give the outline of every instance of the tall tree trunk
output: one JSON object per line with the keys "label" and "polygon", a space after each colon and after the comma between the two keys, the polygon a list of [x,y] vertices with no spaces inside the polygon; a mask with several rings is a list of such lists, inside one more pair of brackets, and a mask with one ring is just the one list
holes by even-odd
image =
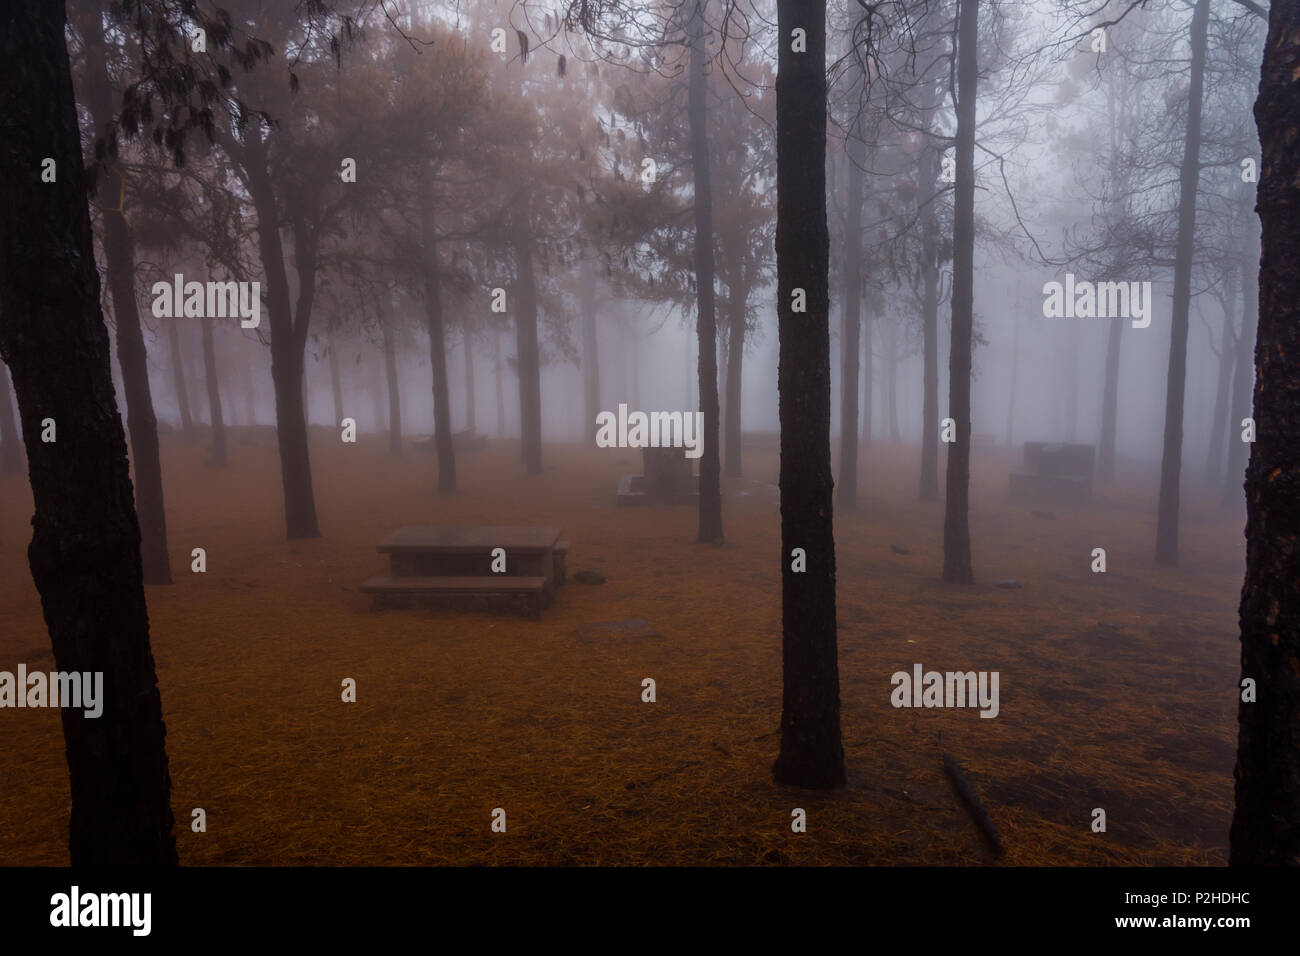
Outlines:
{"label": "tall tree trunk", "polygon": [[211,426],[212,450],[209,464],[222,468],[227,462],[227,448],[219,379],[212,328],[213,319],[210,317],[200,318],[202,342]]}
{"label": "tall tree trunk", "polygon": [[[115,318],[118,360],[122,371],[138,519],[141,533],[141,557],[145,584],[171,584],[171,577],[167,541],[164,495],[157,427],[148,372],[148,359],[140,322],[135,291],[134,240],[122,209],[125,199],[124,184],[116,167],[110,163],[105,169],[100,188],[103,228],[102,245]],[[86,68],[89,106],[96,137],[102,134],[113,120],[113,90],[108,76],[101,6],[96,2],[85,10]]]}
{"label": "tall tree trunk", "polygon": [[332,320],[327,329],[327,346],[329,353],[329,360],[331,379],[331,384],[334,412],[334,427],[341,427],[341,421],[344,416],[340,369],[338,358],[335,332],[334,332]]}
{"label": "tall tree trunk", "polygon": [[[779,392],[783,690],[780,752],[773,769],[776,783],[815,788],[842,787],[846,780],[840,725],[833,520],[833,484],[830,448],[829,239],[826,220],[825,159],[826,141],[825,4],[811,0],[778,0],[777,151],[777,259],[779,342],[778,388]],[[806,52],[793,52],[791,36],[795,27],[806,31]],[[792,295],[797,288],[805,292],[807,312],[794,313]],[[794,571],[796,549],[805,556],[806,570]]]}
{"label": "tall tree trunk", "polygon": [[1273,0],[1255,112],[1262,149],[1257,204],[1262,226],[1262,259],[1259,274],[1259,319],[1254,400],[1256,433],[1246,477],[1247,521],[1247,566],[1240,607],[1242,679],[1256,682],[1256,699],[1239,703],[1239,737],[1235,779],[1235,811],[1230,832],[1230,865],[1300,865],[1300,620],[1300,597],[1294,584],[1300,577],[1300,552],[1294,544],[1300,529],[1300,448],[1295,439],[1300,347],[1300,152],[1294,147],[1300,132],[1300,1]]}
{"label": "tall tree trunk", "polygon": [[1168,368],[1161,480],[1157,516],[1156,563],[1173,566],[1178,565],[1180,485],[1188,328],[1195,235],[1196,202],[1199,174],[1199,156],[1209,0],[1197,0],[1191,26],[1191,68],[1186,132],[1180,178],[1179,212],[1172,297],[1171,340]]}
{"label": "tall tree trunk", "polygon": [[[246,148],[251,161],[246,164],[249,188],[258,217],[258,243],[266,281],[278,448],[280,459],[287,539],[317,538],[320,534],[314,501],[303,387],[307,313],[302,313],[308,289],[299,288],[299,316],[292,311],[276,198],[267,168],[267,143],[254,131]],[[314,276],[314,251],[301,230],[295,230],[295,252],[300,278]]]}
{"label": "tall tree trunk", "polygon": [[736,289],[732,291],[729,303],[728,351],[725,384],[726,394],[724,459],[724,469],[727,476],[738,477],[742,476],[742,385],[744,346],[746,334],[746,307],[749,290],[748,284],[743,279],[738,281]]}
{"label": "tall tree trunk", "polygon": [[516,340],[521,422],[521,459],[527,474],[536,475],[542,473],[540,369],[538,334],[537,293],[534,266],[534,241],[529,223],[523,221],[520,225],[515,240],[518,280],[516,324]]}
{"label": "tall tree trunk", "polygon": [[[0,355],[14,376],[34,499],[33,536],[27,554],[52,642],[55,667],[60,672],[102,673],[102,715],[91,719],[80,708],[61,708],[71,792],[70,851],[73,866],[173,866],[177,863],[162,712],[151,648],[142,573],[140,529],[135,512],[125,437],[113,394],[107,332],[102,319],[77,115],[65,41],[64,4],[28,0],[0,5],[0,89],[6,90],[4,150],[0,150]],[[45,158],[54,159],[55,182],[39,181]],[[56,441],[42,441],[43,419],[55,421]]]}
{"label": "tall tree trunk", "polygon": [[1109,484],[1115,481],[1118,393],[1121,337],[1125,319],[1110,319],[1105,366],[1101,429],[1099,442],[1097,476],[1099,482]]}
{"label": "tall tree trunk", "polygon": [[1242,481],[1247,455],[1247,443],[1241,440],[1242,421],[1251,415],[1251,401],[1254,384],[1253,356],[1256,343],[1256,329],[1259,311],[1259,286],[1260,236],[1254,230],[1249,243],[1250,254],[1243,258],[1241,269],[1242,281],[1242,316],[1241,329],[1236,342],[1232,413],[1227,435],[1228,459],[1223,488],[1223,507],[1240,506],[1242,499]]}
{"label": "tall tree trunk", "polygon": [[1219,351],[1215,401],[1205,467],[1205,479],[1211,482],[1218,481],[1224,462],[1224,446],[1230,400],[1231,382],[1235,358],[1233,330],[1235,325],[1234,317],[1236,290],[1236,278],[1233,272],[1228,273],[1223,305],[1224,311]]}
{"label": "tall tree trunk", "polygon": [[462,324],[464,355],[466,402],[466,428],[472,432],[476,430],[475,385],[473,347],[473,328],[467,311]]}
{"label": "tall tree trunk", "polygon": [[10,388],[7,370],[0,366],[0,473],[13,474],[21,472],[23,463],[20,448],[22,439],[19,435],[14,407],[10,394]]}
{"label": "tall tree trunk", "polygon": [[252,372],[252,367],[254,360],[258,356],[260,346],[254,341],[244,339],[241,346],[242,362],[241,380],[245,398],[245,410],[246,424],[251,427],[257,424],[255,387]]}
{"label": "tall tree trunk", "polygon": [[707,128],[706,85],[705,10],[708,0],[694,0],[691,25],[688,107],[693,172],[694,244],[694,268],[696,281],[699,408],[703,415],[702,455],[699,460],[699,500],[698,543],[723,543],[720,454],[720,410],[719,406],[714,281],[715,274],[711,176]]}
{"label": "tall tree trunk", "polygon": [[977,84],[978,0],[959,0],[957,91],[956,174],[954,197],[952,320],[950,358],[949,415],[955,422],[955,442],[948,446],[944,530],[944,580],[951,583],[974,583],[968,511],[970,470],[972,333],[973,321],[974,183],[974,151]]}
{"label": "tall tree trunk", "polygon": [[937,164],[938,154],[933,145],[927,144],[921,155],[920,180],[924,191],[920,213],[922,241],[923,296],[922,305],[923,367],[922,453],[919,498],[924,501],[938,501],[940,497],[938,471],[939,446],[940,442],[938,393],[939,389],[938,355],[939,309],[938,227],[936,205]]}
{"label": "tall tree trunk", "polygon": [[[859,132],[851,128],[847,133],[847,220],[843,267],[842,338],[840,482],[838,488],[837,504],[843,509],[857,509],[857,492],[859,420],[860,313],[862,285],[861,249],[861,227],[865,150]],[[854,88],[861,79],[861,70],[856,68],[856,50],[854,56]]]}
{"label": "tall tree trunk", "polygon": [[174,318],[166,322],[173,378],[173,385],[180,415],[183,439],[188,442],[194,439],[194,428],[187,388],[182,349],[180,344],[179,321]]}
{"label": "tall tree trunk", "polygon": [[427,186],[422,198],[421,224],[426,316],[430,348],[435,429],[435,442],[439,471],[437,489],[438,493],[452,493],[457,491],[456,465],[452,437],[448,373],[446,358],[445,327],[441,297],[441,277],[436,234],[433,218],[433,197]]}
{"label": "tall tree trunk", "polygon": [[875,305],[874,299],[862,313],[861,345],[862,349],[862,411],[860,421],[860,434],[859,447],[864,449],[869,447],[872,439],[874,359],[873,340],[874,318],[873,310]]}
{"label": "tall tree trunk", "polygon": [[382,292],[379,299],[379,319],[382,330],[385,375],[387,386],[389,439],[389,451],[392,456],[402,457],[402,425],[400,401],[400,386],[395,344],[392,326],[392,316],[386,300],[388,293]]}
{"label": "tall tree trunk", "polygon": [[594,445],[597,432],[596,419],[600,411],[600,389],[595,286],[596,280],[595,269],[589,264],[584,267],[582,279],[583,339],[582,361],[583,365],[584,414],[583,439]]}
{"label": "tall tree trunk", "polygon": [[1013,429],[1017,387],[1018,360],[1020,329],[1020,324],[1016,322],[1013,337],[1013,350],[1006,427],[1006,435],[1005,442],[1009,450],[1013,447]]}
{"label": "tall tree trunk", "polygon": [[495,375],[495,386],[497,421],[497,439],[503,439],[505,432],[505,409],[503,391],[503,366],[500,347],[500,330],[494,329],[492,333],[494,371]]}

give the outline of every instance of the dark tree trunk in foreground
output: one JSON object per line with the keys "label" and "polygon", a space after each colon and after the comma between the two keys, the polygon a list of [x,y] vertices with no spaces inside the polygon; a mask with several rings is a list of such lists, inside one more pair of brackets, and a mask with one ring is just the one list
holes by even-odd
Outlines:
{"label": "dark tree trunk in foreground", "polygon": [[943,580],[952,583],[973,583],[968,507],[970,471],[970,394],[972,355],[974,221],[974,154],[978,27],[978,0],[961,0],[959,12],[957,114],[953,243],[953,274],[949,398],[949,415],[955,422],[955,442],[949,444],[947,459]]}
{"label": "dark tree trunk in foreground", "polygon": [[699,408],[703,415],[702,455],[699,460],[699,500],[698,543],[723,543],[722,507],[720,477],[720,409],[719,405],[714,282],[715,273],[712,201],[706,107],[706,62],[704,9],[708,0],[696,0],[691,25],[688,107],[693,171],[694,243],[694,268],[696,280]]}
{"label": "dark tree trunk in foreground", "polygon": [[1222,503],[1224,507],[1239,506],[1242,500],[1242,481],[1247,458],[1248,443],[1241,441],[1242,421],[1250,416],[1254,377],[1253,359],[1259,310],[1259,237],[1257,233],[1252,236],[1249,244],[1250,254],[1242,259],[1242,320],[1236,346],[1231,417],[1227,432],[1228,458],[1224,479]]}
{"label": "dark tree trunk in foreground", "polygon": [[861,258],[861,228],[864,169],[864,146],[856,131],[848,131],[847,153],[848,169],[846,239],[843,262],[841,420],[840,477],[837,504],[843,509],[857,508],[857,492],[859,412],[860,316],[862,281]]}
{"label": "dark tree trunk in foreground", "polygon": [[1213,483],[1219,478],[1224,464],[1224,444],[1229,412],[1231,383],[1235,357],[1233,346],[1234,313],[1236,302],[1236,276],[1231,274],[1226,284],[1223,306],[1224,312],[1218,358],[1217,386],[1205,467],[1205,479]]}
{"label": "dark tree trunk in foreground", "polygon": [[1195,236],[1196,201],[1199,176],[1199,156],[1209,0],[1197,0],[1191,26],[1191,69],[1184,154],[1180,171],[1179,211],[1172,296],[1171,341],[1168,367],[1161,479],[1157,516],[1156,563],[1173,566],[1178,565],[1180,486],[1188,329]]}
{"label": "dark tree trunk in foreground", "polygon": [[[141,556],[145,584],[171,584],[167,539],[163,484],[157,428],[148,372],[148,359],[141,328],[135,286],[135,242],[122,209],[124,194],[120,175],[110,161],[99,184],[103,227],[102,244],[115,321],[118,359],[122,374],[138,518],[141,532]],[[107,71],[103,26],[98,2],[86,9],[85,25],[87,98],[96,137],[103,135],[113,119],[113,94]]]}
{"label": "dark tree trunk in foreground", "polygon": [[186,442],[194,439],[194,428],[186,381],[178,321],[176,317],[166,322],[169,345],[169,352],[173,376],[173,386],[177,401],[182,430],[182,436]]}
{"label": "dark tree trunk in foreground", "polygon": [[210,316],[200,319],[202,334],[202,342],[211,425],[212,449],[211,459],[208,463],[217,467],[224,467],[227,462],[226,436],[220,392],[220,385],[212,327],[213,320]]}
{"label": "dark tree trunk in foreground", "polygon": [[938,365],[939,302],[938,231],[935,190],[938,177],[936,149],[927,144],[922,153],[920,175],[921,185],[926,190],[920,214],[923,249],[923,298],[922,303],[923,377],[922,452],[919,497],[925,501],[938,501],[940,497],[938,471],[939,445],[940,441],[938,403],[939,378]]}
{"label": "dark tree trunk in foreground", "polygon": [[15,411],[10,393],[8,372],[0,365],[0,473],[11,474],[22,472],[22,455],[20,449],[21,439],[19,435]]}
{"label": "dark tree trunk in foreground", "polygon": [[[846,782],[841,734],[837,651],[833,493],[830,447],[829,242],[826,220],[825,165],[826,134],[825,5],[812,0],[778,0],[777,149],[777,227],[776,238],[779,333],[779,389],[783,687],[780,752],[773,769],[775,782],[811,788],[834,788]],[[807,52],[792,52],[791,35],[795,27],[806,31]],[[802,548],[807,558],[807,571],[794,572],[791,552]],[[807,312],[792,311],[794,289],[805,291]]]}
{"label": "dark tree trunk in foreground", "polygon": [[1273,0],[1255,114],[1263,152],[1256,204],[1263,227],[1254,413],[1257,429],[1247,473],[1247,567],[1240,606],[1242,677],[1257,682],[1257,701],[1239,703],[1239,740],[1229,861],[1233,865],[1300,865],[1300,598],[1295,583],[1300,577],[1300,552],[1294,545],[1300,529],[1300,449],[1295,440],[1300,411],[1296,396],[1300,390],[1300,154],[1295,145],[1300,133],[1300,1]]}
{"label": "dark tree trunk in foreground", "polygon": [[[125,437],[113,394],[107,333],[102,318],[74,97],[64,36],[64,5],[46,0],[0,4],[0,87],[6,91],[5,134],[0,150],[0,355],[12,370],[22,419],[35,507],[29,561],[51,637],[55,664],[58,671],[103,672],[103,714],[92,720],[75,708],[61,709],[71,787],[70,853],[73,866],[177,864],[162,712],[150,642],[140,554],[140,536],[128,467]],[[40,182],[42,160],[56,160],[57,182]],[[43,443],[41,420],[56,421],[57,442]]]}
{"label": "dark tree trunk in foreground", "polygon": [[387,388],[389,436],[389,451],[392,456],[399,458],[402,454],[402,432],[400,398],[400,387],[396,354],[395,338],[391,325],[392,321],[391,310],[386,299],[388,292],[381,292],[379,302],[379,319],[382,331],[385,375]]}
{"label": "dark tree trunk in foreground", "polygon": [[423,197],[421,221],[426,316],[430,347],[435,428],[435,444],[438,461],[438,475],[437,492],[450,493],[457,491],[456,466],[452,438],[448,375],[446,357],[445,326],[441,298],[441,279],[433,216],[433,202],[431,194],[426,191]]}
{"label": "dark tree trunk in foreground", "polygon": [[542,473],[540,369],[537,292],[534,265],[534,239],[526,222],[519,226],[515,241],[518,285],[516,307],[517,358],[521,423],[521,458],[527,474],[536,475]]}

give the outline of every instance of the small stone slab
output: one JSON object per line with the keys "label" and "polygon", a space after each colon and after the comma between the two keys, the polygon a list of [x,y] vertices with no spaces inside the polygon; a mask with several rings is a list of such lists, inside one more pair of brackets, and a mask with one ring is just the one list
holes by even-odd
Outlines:
{"label": "small stone slab", "polygon": [[584,624],[575,628],[574,633],[580,642],[587,644],[608,644],[624,642],[636,642],[664,637],[643,619],[625,619]]}
{"label": "small stone slab", "polygon": [[1022,588],[1022,584],[1016,579],[1012,578],[1010,579],[1005,579],[997,582],[996,587],[1004,589],[1018,589]]}

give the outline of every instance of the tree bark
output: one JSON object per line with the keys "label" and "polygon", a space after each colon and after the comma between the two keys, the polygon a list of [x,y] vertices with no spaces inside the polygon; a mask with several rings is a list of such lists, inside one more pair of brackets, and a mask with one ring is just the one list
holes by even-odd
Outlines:
{"label": "tree bark", "polygon": [[720,409],[719,405],[714,282],[715,274],[711,176],[707,127],[705,21],[706,0],[694,0],[691,24],[688,107],[693,172],[694,244],[694,268],[696,280],[699,408],[703,415],[702,453],[699,460],[699,516],[697,542],[723,544],[720,453]]}
{"label": "tree bark", "polygon": [[[815,788],[842,787],[846,781],[840,725],[833,520],[833,484],[830,449],[829,240],[826,217],[825,163],[827,106],[825,72],[825,4],[809,0],[778,0],[777,149],[777,222],[776,243],[778,289],[780,464],[783,690],[780,752],[773,769],[776,783]],[[806,32],[806,52],[793,52],[791,35],[796,27]],[[794,289],[805,291],[807,312],[792,312]],[[795,572],[794,553],[799,548],[806,557],[807,570]]]}
{"label": "tree bark", "polygon": [[954,196],[952,322],[950,357],[949,414],[955,423],[955,442],[948,446],[944,530],[944,580],[951,583],[973,583],[968,507],[970,468],[970,399],[973,317],[974,191],[974,156],[976,89],[977,82],[978,0],[959,0],[957,91],[956,179]]}
{"label": "tree bark", "polygon": [[1180,486],[1188,329],[1195,236],[1196,201],[1199,176],[1199,156],[1209,0],[1196,0],[1191,27],[1191,69],[1184,154],[1180,171],[1179,212],[1172,297],[1170,356],[1168,366],[1161,480],[1157,514],[1156,563],[1172,566],[1178,565]]}
{"label": "tree bark", "polygon": [[1099,443],[1097,475],[1099,483],[1110,484],[1115,481],[1116,471],[1115,465],[1117,429],[1118,388],[1120,367],[1121,339],[1125,319],[1110,319],[1105,366],[1101,429]]}
{"label": "tree bark", "polygon": [[[102,673],[103,713],[93,720],[77,708],[61,708],[71,787],[70,853],[73,866],[172,866],[177,863],[162,712],[150,642],[140,546],[124,432],[113,394],[107,332],[102,319],[76,109],[65,40],[65,11],[63,3],[29,0],[0,5],[0,88],[6,91],[4,148],[0,150],[0,355],[14,376],[34,498],[33,535],[28,555],[59,671]],[[40,181],[44,158],[55,160],[56,181]],[[56,441],[42,442],[43,419],[55,421]]]}
{"label": "tree bark", "polygon": [[0,365],[0,473],[13,474],[21,472],[23,464],[22,455],[20,448],[22,439],[19,435],[14,406],[10,394],[8,371]]}
{"label": "tree bark", "polygon": [[1262,150],[1257,205],[1262,227],[1262,255],[1259,273],[1259,316],[1254,403],[1256,433],[1246,477],[1247,519],[1247,566],[1240,607],[1242,678],[1256,682],[1257,700],[1239,703],[1239,737],[1235,779],[1235,811],[1230,832],[1230,865],[1300,866],[1300,635],[1300,597],[1294,584],[1300,577],[1300,551],[1294,545],[1300,526],[1300,446],[1295,441],[1300,413],[1296,397],[1300,385],[1300,154],[1294,146],[1300,131],[1300,4],[1294,0],[1273,0],[1255,110]]}
{"label": "tree bark", "polygon": [[[861,259],[862,255],[861,228],[865,150],[862,140],[852,129],[847,132],[847,220],[843,267],[842,342],[840,476],[837,499],[838,506],[845,509],[857,509],[859,411],[860,318],[862,281]],[[861,70],[856,70],[856,77],[861,80]]]}
{"label": "tree bark", "polygon": [[[135,290],[135,241],[124,215],[125,187],[117,168],[110,162],[105,166],[99,187],[103,227],[102,243],[106,276],[112,298],[119,361],[126,404],[137,513],[141,532],[141,556],[145,584],[171,584],[171,576],[167,540],[164,495],[156,417],[152,402],[147,353],[142,333]],[[88,105],[96,137],[105,131],[114,118],[113,89],[108,76],[101,6],[96,2],[85,9],[86,79]]]}
{"label": "tree bark", "polygon": [[341,427],[341,422],[344,417],[340,369],[337,352],[336,339],[332,320],[327,330],[327,346],[329,353],[329,361],[334,412],[334,427]]}
{"label": "tree bark", "polygon": [[600,387],[595,286],[596,280],[595,269],[589,264],[584,266],[582,279],[583,343],[582,361],[583,365],[584,407],[585,421],[583,427],[583,438],[590,444],[594,445],[598,429],[596,419],[600,411]]}
{"label": "tree bark", "polygon": [[473,349],[473,328],[467,312],[462,325],[464,356],[466,401],[466,428],[471,431],[476,431],[475,385]]}
{"label": "tree bark", "polygon": [[210,316],[200,319],[207,391],[210,415],[212,446],[211,457],[208,464],[218,467],[224,467],[227,463],[227,447],[222,405],[220,393],[220,385],[212,327],[213,320]]}
{"label": "tree bark", "polygon": [[496,437],[500,439],[504,438],[505,430],[505,411],[503,391],[503,366],[500,348],[500,330],[494,329],[492,335],[497,420],[496,427]]}
{"label": "tree bark", "polygon": [[1250,255],[1244,256],[1241,268],[1242,282],[1242,317],[1241,328],[1236,343],[1232,412],[1227,434],[1228,456],[1223,488],[1223,507],[1239,506],[1242,500],[1242,483],[1247,457],[1247,443],[1241,440],[1242,421],[1251,415],[1251,402],[1254,385],[1253,355],[1255,350],[1259,307],[1259,283],[1260,240],[1257,232],[1250,238]]}

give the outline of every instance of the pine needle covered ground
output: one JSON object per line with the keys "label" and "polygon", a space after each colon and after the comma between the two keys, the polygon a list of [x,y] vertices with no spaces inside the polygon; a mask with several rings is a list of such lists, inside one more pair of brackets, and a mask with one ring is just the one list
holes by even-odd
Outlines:
{"label": "pine needle covered ground", "polygon": [[[147,589],[167,731],[178,844],[182,864],[743,864],[981,864],[993,860],[943,771],[943,752],[958,759],[983,799],[1013,865],[1220,864],[1226,861],[1239,670],[1235,615],[1244,557],[1241,516],[1218,509],[1216,494],[1185,479],[1182,570],[1154,566],[1154,475],[1129,473],[1090,509],[1057,508],[1049,521],[1005,500],[1012,454],[977,448],[971,500],[976,586],[958,589],[940,583],[942,506],[916,501],[917,448],[874,443],[863,456],[860,511],[836,514],[842,714],[849,787],[823,795],[772,785],[781,697],[779,533],[775,451],[746,454],[746,479],[724,483],[725,547],[697,546],[694,508],[614,508],[618,474],[639,469],[639,453],[550,444],[542,477],[524,478],[514,442],[459,457],[460,495],[433,495],[434,460],[413,450],[393,461],[378,436],[344,447],[329,431],[313,434],[313,471],[323,538],[285,542],[277,455],[270,431],[233,430],[230,469],[203,468],[201,447],[164,435],[164,468],[174,585]],[[568,584],[540,622],[470,611],[374,610],[356,586],[387,567],[373,546],[395,527],[410,523],[560,525],[571,543],[568,570],[602,569],[606,585]],[[59,714],[54,710],[0,709],[0,864],[66,865],[68,782]],[[54,669],[37,595],[26,562],[31,500],[24,475],[0,478],[0,670]],[[978,710],[893,709],[890,675],[913,667],[1000,672],[1000,714],[981,720]],[[582,624],[643,617],[662,637],[584,641],[575,632]],[[189,572],[193,547],[207,549],[207,574]],[[1092,548],[1106,548],[1108,573],[1090,572]],[[792,808],[808,811],[807,833],[791,833]],[[341,680],[356,679],[358,703],[341,703]],[[207,811],[207,833],[190,832],[191,809]],[[658,702],[641,702],[642,678],[656,679]],[[490,832],[494,807],[507,810],[507,833]],[[1090,831],[1095,807],[1106,809],[1107,833]],[[994,587],[1016,577],[1022,589]]]}

